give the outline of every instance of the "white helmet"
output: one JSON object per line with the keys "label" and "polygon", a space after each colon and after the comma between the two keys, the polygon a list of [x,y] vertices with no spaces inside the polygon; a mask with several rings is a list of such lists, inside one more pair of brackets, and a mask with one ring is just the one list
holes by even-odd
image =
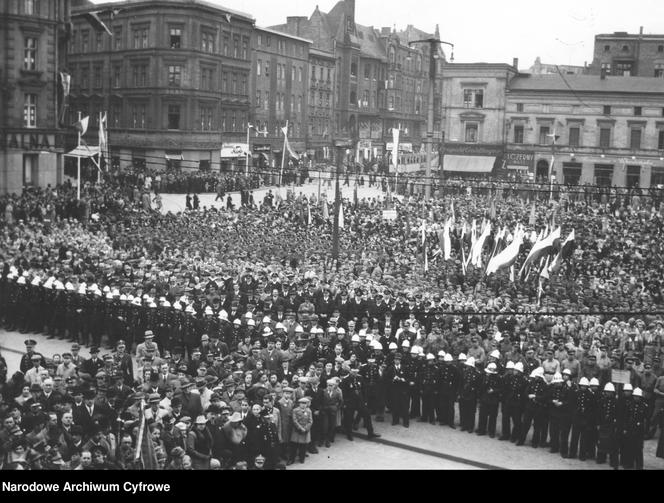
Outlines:
{"label": "white helmet", "polygon": [[388,347],[389,350],[394,350],[398,349],[397,343],[391,342]]}
{"label": "white helmet", "polygon": [[634,390],[633,386],[629,383],[623,385],[623,391],[632,391]]}
{"label": "white helmet", "polygon": [[615,387],[613,383],[610,382],[606,384],[604,388],[604,391],[609,392],[615,392]]}
{"label": "white helmet", "polygon": [[472,357],[467,358],[465,365],[472,367],[476,366],[475,365],[475,358],[471,356]]}
{"label": "white helmet", "polygon": [[511,361],[508,361],[506,365],[506,369],[511,370],[512,370],[516,367],[515,366],[514,362],[510,360]]}
{"label": "white helmet", "polygon": [[401,345],[404,348],[410,348],[410,342],[408,340],[404,340]]}
{"label": "white helmet", "polygon": [[599,380],[596,378],[594,377],[590,380],[589,385],[592,386],[600,386]]}
{"label": "white helmet", "polygon": [[559,373],[555,373],[552,380],[552,383],[562,383],[564,382],[562,376],[563,375]]}
{"label": "white helmet", "polygon": [[444,357],[444,362],[452,362],[453,360],[453,358],[451,354],[450,353],[446,353]]}
{"label": "white helmet", "polygon": [[514,366],[514,370],[515,370],[522,373],[524,372],[524,367],[522,362],[517,362]]}
{"label": "white helmet", "polygon": [[491,352],[489,356],[494,358],[499,359],[500,357],[500,352],[497,350],[495,350]]}
{"label": "white helmet", "polygon": [[432,361],[435,360],[435,356],[431,353],[428,353],[426,356],[426,360],[428,361]]}
{"label": "white helmet", "polygon": [[465,354],[464,353],[460,353],[458,356],[458,360],[461,361],[465,361],[467,358]]}
{"label": "white helmet", "polygon": [[633,396],[643,397],[643,392],[640,387],[639,389],[638,386],[633,392]]}
{"label": "white helmet", "polygon": [[582,377],[579,381],[579,386],[589,386],[590,384],[589,380],[585,377]]}

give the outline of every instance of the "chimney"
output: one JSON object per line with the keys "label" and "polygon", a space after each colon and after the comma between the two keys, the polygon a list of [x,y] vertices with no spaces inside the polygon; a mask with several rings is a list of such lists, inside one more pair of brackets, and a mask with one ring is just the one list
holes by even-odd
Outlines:
{"label": "chimney", "polygon": [[643,26],[641,26],[639,32],[640,35],[643,35]]}
{"label": "chimney", "polygon": [[518,70],[519,59],[517,58],[513,58],[513,67]]}

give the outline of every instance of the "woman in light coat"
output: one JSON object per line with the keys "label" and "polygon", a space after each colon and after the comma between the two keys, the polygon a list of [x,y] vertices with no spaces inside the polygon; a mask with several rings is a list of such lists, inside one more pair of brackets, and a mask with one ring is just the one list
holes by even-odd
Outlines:
{"label": "woman in light coat", "polygon": [[298,400],[298,407],[293,410],[292,417],[292,431],[290,440],[292,444],[291,455],[289,461],[290,465],[294,460],[296,450],[301,464],[303,464],[305,459],[307,446],[311,443],[311,428],[313,424],[313,416],[309,406],[310,400],[306,396]]}

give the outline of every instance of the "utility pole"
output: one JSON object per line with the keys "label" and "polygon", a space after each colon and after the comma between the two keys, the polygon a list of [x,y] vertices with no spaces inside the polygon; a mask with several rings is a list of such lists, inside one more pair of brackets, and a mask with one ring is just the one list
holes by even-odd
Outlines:
{"label": "utility pole", "polygon": [[431,199],[432,176],[432,169],[433,157],[432,159],[434,136],[434,95],[436,78],[437,74],[436,55],[438,46],[442,44],[449,45],[454,49],[454,44],[440,40],[436,38],[409,42],[409,46],[420,43],[428,43],[430,48],[429,51],[429,68],[428,119],[426,141],[426,150],[427,158],[425,188],[425,198],[427,201]]}
{"label": "utility pole", "polygon": [[334,218],[333,235],[333,249],[332,254],[333,258],[336,262],[337,272],[339,268],[339,223],[340,209],[342,201],[340,186],[340,175],[347,149],[351,147],[350,140],[336,140],[333,144],[336,155],[336,174]]}

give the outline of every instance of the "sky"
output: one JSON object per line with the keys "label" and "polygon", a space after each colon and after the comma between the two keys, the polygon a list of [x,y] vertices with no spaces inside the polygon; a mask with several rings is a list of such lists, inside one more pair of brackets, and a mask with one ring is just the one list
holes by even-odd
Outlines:
{"label": "sky", "polygon": [[[455,62],[475,62],[512,63],[513,58],[518,58],[521,70],[530,67],[539,55],[543,63],[565,65],[583,65],[592,61],[595,34],[622,31],[637,33],[642,25],[645,34],[664,34],[664,0],[631,0],[627,2],[615,0],[557,0],[553,1],[519,0],[464,0],[452,2],[441,0],[356,0],[356,23],[379,28],[386,26],[402,29],[411,24],[425,31],[433,32],[437,23],[440,27],[441,39],[455,44]],[[257,25],[264,27],[284,23],[287,16],[311,16],[317,4],[323,12],[329,12],[338,0],[206,0],[212,3],[250,14],[255,18]]]}

